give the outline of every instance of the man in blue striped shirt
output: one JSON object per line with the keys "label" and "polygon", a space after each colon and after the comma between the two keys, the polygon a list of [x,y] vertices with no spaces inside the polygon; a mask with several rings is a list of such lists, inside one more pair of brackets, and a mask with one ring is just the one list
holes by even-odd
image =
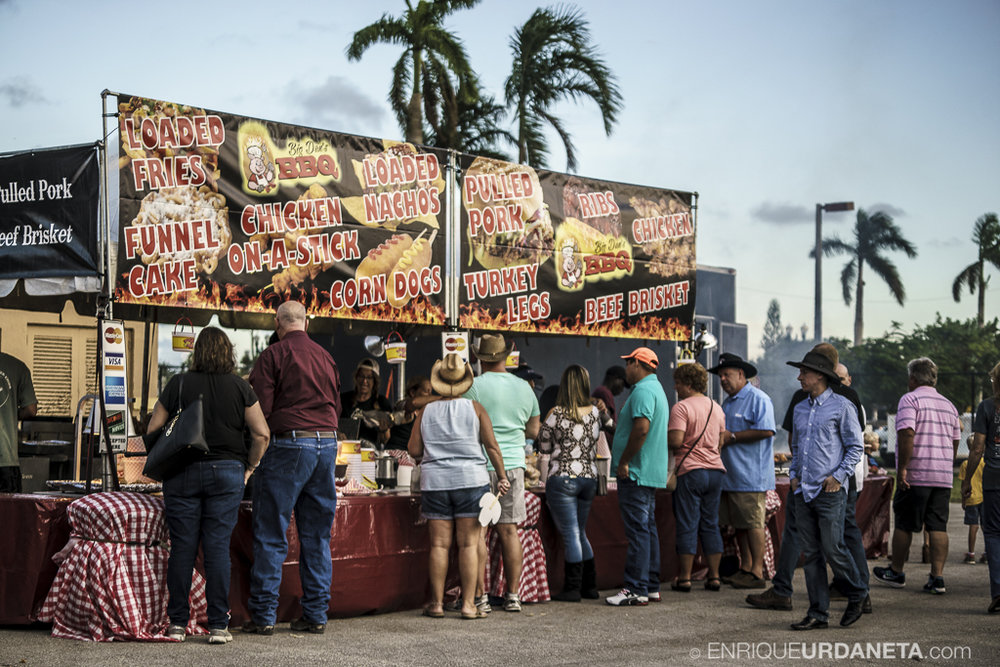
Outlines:
{"label": "man in blue striped shirt", "polygon": [[861,617],[863,602],[868,593],[867,587],[844,542],[844,521],[847,502],[848,481],[863,453],[863,441],[855,406],[848,399],[833,392],[829,385],[840,381],[831,358],[811,350],[800,363],[786,362],[800,370],[798,379],[808,398],[795,406],[793,416],[792,458],[789,472],[791,493],[800,495],[802,501],[796,504],[796,519],[805,558],[805,577],[810,604],[808,614],[803,620],[790,626],[795,630],[819,629],[828,627],[829,592],[825,562],[829,563],[849,602],[840,622],[841,626],[849,626]]}

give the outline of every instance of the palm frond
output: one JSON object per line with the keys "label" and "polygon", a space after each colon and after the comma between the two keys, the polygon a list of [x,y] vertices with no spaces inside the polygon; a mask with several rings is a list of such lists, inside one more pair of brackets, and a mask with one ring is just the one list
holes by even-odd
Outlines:
{"label": "palm frond", "polygon": [[894,263],[882,256],[877,254],[868,256],[864,260],[871,268],[888,286],[892,295],[900,305],[903,305],[906,297],[905,289],[897,268]]}
{"label": "palm frond", "polygon": [[970,294],[974,293],[979,284],[980,276],[980,263],[976,262],[966,267],[954,280],[952,287],[952,295],[956,303],[961,301],[961,297],[962,287],[967,285]]}
{"label": "palm frond", "polygon": [[857,278],[857,260],[853,259],[845,265],[841,273],[841,278],[842,294],[846,305],[850,305],[852,300],[853,288]]}

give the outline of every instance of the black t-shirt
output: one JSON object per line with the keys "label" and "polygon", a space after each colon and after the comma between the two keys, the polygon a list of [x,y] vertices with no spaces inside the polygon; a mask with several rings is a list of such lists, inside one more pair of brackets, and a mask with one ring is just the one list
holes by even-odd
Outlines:
{"label": "black t-shirt", "polygon": [[[248,464],[248,446],[244,437],[246,408],[259,402],[249,383],[234,374],[212,374],[189,372],[172,378],[159,396],[159,401],[171,416],[182,406],[187,406],[201,395],[203,404],[205,433],[209,451],[203,458],[237,460]],[[183,382],[182,395],[179,400],[178,393]]]}
{"label": "black t-shirt", "polygon": [[992,398],[987,398],[981,402],[977,408],[973,423],[973,432],[985,434],[985,447],[983,455],[984,463],[982,481],[983,490],[1000,491],[1000,422],[1000,415],[997,410],[996,401]]}
{"label": "black t-shirt", "polygon": [[378,445],[378,428],[368,426],[363,420],[361,413],[376,409],[387,412],[391,412],[391,405],[386,398],[375,393],[365,401],[355,402],[355,391],[349,391],[341,394],[341,412],[340,417],[354,419],[358,419],[360,423],[358,437]]}

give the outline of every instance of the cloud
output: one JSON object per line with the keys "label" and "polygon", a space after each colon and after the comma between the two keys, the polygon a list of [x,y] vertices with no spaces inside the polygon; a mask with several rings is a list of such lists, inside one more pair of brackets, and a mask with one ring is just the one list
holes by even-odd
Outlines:
{"label": "cloud", "polygon": [[296,101],[293,122],[307,126],[344,132],[357,132],[379,127],[388,114],[386,106],[369,98],[366,94],[347,79],[339,76],[329,76],[326,81],[316,86],[304,86],[298,82],[287,84],[285,98]]}
{"label": "cloud", "polygon": [[866,208],[869,213],[882,212],[887,214],[894,218],[906,216],[905,210],[887,203],[874,203],[867,207]]}
{"label": "cloud", "polygon": [[937,248],[956,248],[964,245],[968,242],[956,237],[951,237],[949,238],[934,238],[927,242],[927,245]]}
{"label": "cloud", "polygon": [[[0,102],[5,102],[9,107],[18,108],[32,104],[47,104],[48,100],[37,86],[23,77],[15,77],[0,83]],[[6,0],[0,0],[1,7]]]}
{"label": "cloud", "polygon": [[764,202],[752,211],[752,215],[759,220],[769,223],[781,225],[808,224],[813,224],[815,220],[815,209],[800,205],[786,203]]}

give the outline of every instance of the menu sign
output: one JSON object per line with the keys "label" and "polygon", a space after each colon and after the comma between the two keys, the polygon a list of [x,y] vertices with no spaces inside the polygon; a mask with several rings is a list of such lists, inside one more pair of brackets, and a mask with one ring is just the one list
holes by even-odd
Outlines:
{"label": "menu sign", "polygon": [[465,328],[672,340],[688,340],[694,311],[695,239],[691,208],[692,194],[580,178],[482,157],[462,156],[462,227],[460,295],[460,325]]}
{"label": "menu sign", "polygon": [[123,96],[119,98],[121,231],[116,297],[119,302],[255,312],[270,311],[287,298],[300,300],[314,316],[444,325],[444,266],[442,153],[409,144],[338,134],[215,112],[157,100]]}

